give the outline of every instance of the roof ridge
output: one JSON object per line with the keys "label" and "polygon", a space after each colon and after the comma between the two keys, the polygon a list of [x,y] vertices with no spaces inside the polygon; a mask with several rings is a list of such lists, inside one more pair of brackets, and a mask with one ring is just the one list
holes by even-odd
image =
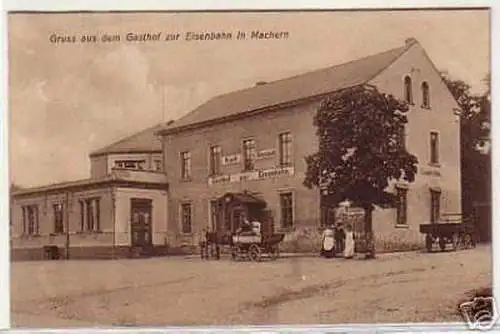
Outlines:
{"label": "roof ridge", "polygon": [[135,133],[127,135],[126,137],[122,137],[122,138],[112,143],[97,149],[93,150],[90,154],[91,156],[97,154],[104,152],[119,144],[127,141],[135,137],[139,136],[152,130],[156,128],[159,128],[165,126],[169,122],[161,122],[148,127],[147,128]]}
{"label": "roof ridge", "polygon": [[356,62],[360,61],[365,60],[372,57],[390,53],[395,51],[400,50],[400,53],[394,57],[394,61],[405,51],[409,48],[406,46],[400,46],[383,51],[374,53],[361,57],[353,59],[349,61],[323,67],[318,68],[305,72],[300,73],[293,75],[270,81],[266,81],[266,83],[258,86],[249,86],[236,90],[234,90],[216,95],[202,103],[199,105],[202,105],[223,96],[230,94],[243,92],[249,90],[255,89],[257,87],[263,87],[267,86],[271,84],[278,83],[307,75],[314,73],[336,68],[337,67],[344,66]]}
{"label": "roof ridge", "polygon": [[270,83],[279,82],[299,77],[313,73],[323,71],[329,69],[334,69],[338,67],[347,65],[356,62],[360,61],[365,60],[372,57],[390,53],[400,50],[402,52],[395,56],[393,61],[397,59],[407,48],[406,46],[402,46],[404,47],[400,47],[389,49],[388,50],[375,53],[358,58],[345,62],[320,68],[300,74],[293,75],[293,76],[280,79],[269,82]]}

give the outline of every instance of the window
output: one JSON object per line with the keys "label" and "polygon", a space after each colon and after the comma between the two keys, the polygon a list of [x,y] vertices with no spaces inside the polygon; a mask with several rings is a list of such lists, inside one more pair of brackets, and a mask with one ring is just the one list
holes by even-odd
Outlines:
{"label": "window", "polygon": [[406,102],[412,104],[413,102],[412,85],[412,81],[410,77],[408,76],[407,75],[404,79],[404,97]]}
{"label": "window", "polygon": [[54,219],[54,233],[56,234],[60,234],[64,233],[64,205],[60,203],[59,204],[55,204],[53,205]]}
{"label": "window", "polygon": [[281,221],[281,227],[284,228],[289,228],[293,226],[293,198],[292,193],[281,193],[280,196]]}
{"label": "window", "polygon": [[326,206],[321,206],[320,211],[321,215],[320,220],[320,225],[321,227],[325,227],[332,224],[335,224],[335,208],[333,208]]}
{"label": "window", "polygon": [[215,200],[210,200],[210,228],[212,231],[216,231],[217,229],[217,219],[218,215],[217,212],[218,208],[217,201]]}
{"label": "window", "polygon": [[396,224],[400,226],[403,225],[407,225],[407,189],[399,187],[396,187],[396,198],[397,204],[396,202],[397,207],[396,214]]}
{"label": "window", "polygon": [[191,175],[191,157],[190,152],[182,152],[181,155],[181,175],[182,179],[186,180],[190,179]]}
{"label": "window", "polygon": [[430,135],[430,163],[433,164],[438,164],[439,162],[439,136],[437,132],[431,132]]}
{"label": "window", "polygon": [[146,168],[144,168],[146,161],[144,160],[116,160],[115,163],[115,168],[124,169],[144,170]]}
{"label": "window", "polygon": [[211,147],[210,148],[210,160],[209,171],[210,175],[216,175],[220,174],[221,170],[221,163],[222,155],[221,157],[222,152],[220,146],[213,146]]}
{"label": "window", "polygon": [[292,138],[291,133],[287,132],[288,133],[283,133],[279,135],[279,162],[280,166],[290,166],[292,163]]}
{"label": "window", "polygon": [[100,231],[100,198],[91,198],[89,199],[85,199],[80,201],[80,206],[81,213],[80,215],[81,221],[80,223],[81,231],[96,232]]}
{"label": "window", "polygon": [[243,158],[244,170],[252,170],[254,169],[255,149],[255,140],[251,139],[248,139],[243,141]]}
{"label": "window", "polygon": [[160,160],[154,160],[153,167],[155,171],[162,171],[162,161]]}
{"label": "window", "polygon": [[430,193],[431,197],[430,210],[430,217],[431,223],[438,223],[440,216],[440,198],[441,192],[437,190],[432,190],[431,188]]}
{"label": "window", "polygon": [[23,234],[28,235],[38,235],[39,233],[39,214],[38,205],[28,205],[22,207],[23,215]]}
{"label": "window", "polygon": [[192,233],[192,216],[191,203],[183,203],[181,206],[181,220],[182,224],[181,228],[183,233],[187,234]]}
{"label": "window", "polygon": [[82,231],[82,233],[85,229],[85,202],[82,200],[79,201],[80,207],[80,231]]}
{"label": "window", "polygon": [[426,108],[430,108],[430,99],[429,90],[429,86],[427,82],[423,82],[421,87],[422,91],[422,107]]}

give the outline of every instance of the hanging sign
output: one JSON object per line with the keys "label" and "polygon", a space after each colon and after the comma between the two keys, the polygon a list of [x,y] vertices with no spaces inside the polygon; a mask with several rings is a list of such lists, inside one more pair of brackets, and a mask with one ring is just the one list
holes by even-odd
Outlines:
{"label": "hanging sign", "polygon": [[222,164],[225,165],[233,165],[241,163],[241,154],[234,154],[230,155],[222,156]]}

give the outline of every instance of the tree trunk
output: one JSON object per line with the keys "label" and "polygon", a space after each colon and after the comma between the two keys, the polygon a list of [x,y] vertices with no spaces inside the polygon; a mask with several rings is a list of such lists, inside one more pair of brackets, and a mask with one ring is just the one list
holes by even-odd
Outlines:
{"label": "tree trunk", "polygon": [[365,259],[371,259],[375,258],[374,236],[373,232],[372,219],[373,206],[370,204],[365,206],[364,207],[364,233],[365,255]]}

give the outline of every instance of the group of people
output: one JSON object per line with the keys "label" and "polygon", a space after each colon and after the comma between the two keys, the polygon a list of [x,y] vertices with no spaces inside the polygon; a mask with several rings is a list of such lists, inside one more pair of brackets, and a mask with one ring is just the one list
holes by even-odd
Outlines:
{"label": "group of people", "polygon": [[261,235],[261,224],[259,221],[255,220],[254,219],[251,223],[248,219],[244,218],[242,221],[241,227],[237,231],[240,235],[241,233],[245,234],[250,233],[254,235]]}
{"label": "group of people", "polygon": [[348,224],[344,226],[340,224],[335,225],[331,225],[327,226],[322,235],[322,242],[321,255],[325,257],[330,258],[337,256],[340,254],[345,258],[349,259],[354,257],[354,234],[352,226]]}

